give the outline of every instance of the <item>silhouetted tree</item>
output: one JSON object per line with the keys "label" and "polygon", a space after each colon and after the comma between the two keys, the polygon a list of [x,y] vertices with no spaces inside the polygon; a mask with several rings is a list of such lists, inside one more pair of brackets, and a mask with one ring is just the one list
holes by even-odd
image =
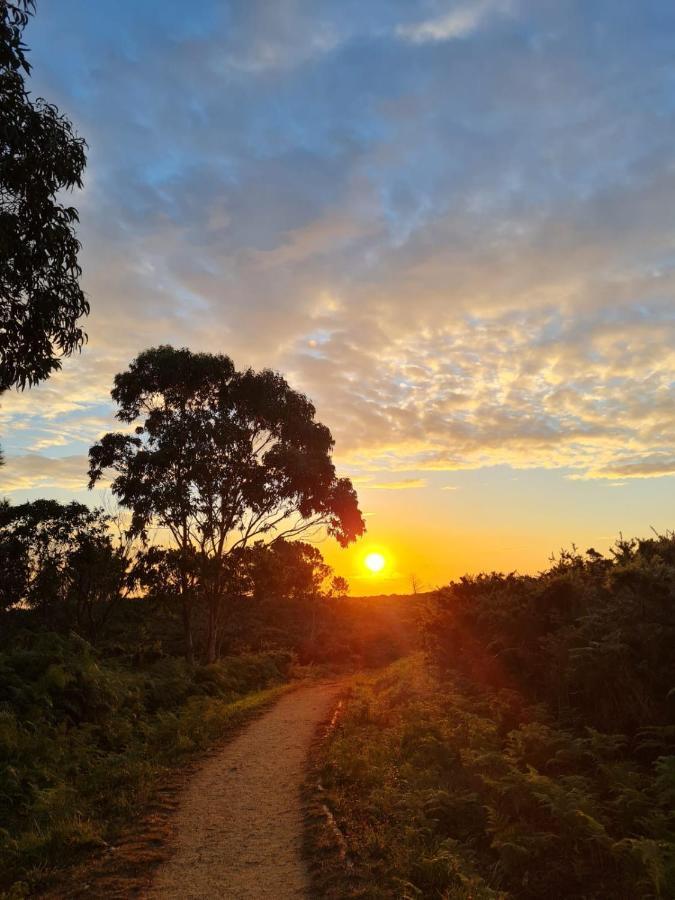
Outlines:
{"label": "silhouetted tree", "polygon": [[350,480],[337,477],[331,457],[333,439],[327,427],[315,421],[315,408],[305,396],[291,389],[282,376],[269,370],[237,372],[228,356],[198,353],[163,346],[142,352],[126,372],[116,376],[112,396],[119,406],[117,417],[125,423],[138,422],[134,433],[108,433],[90,451],[90,488],[99,480],[107,468],[115,472],[111,489],[121,503],[132,511],[131,532],[144,538],[153,524],[164,530],[179,553],[181,594],[184,602],[187,652],[191,646],[191,590],[188,581],[195,554],[199,561],[199,589],[209,609],[207,660],[215,658],[222,625],[223,608],[239,554],[255,540],[293,537],[322,527],[344,546],[366,530]]}
{"label": "silhouetted tree", "polygon": [[60,367],[60,358],[81,347],[85,336],[77,321],[90,310],[79,284],[78,241],[73,230],[79,218],[76,210],[57,201],[61,190],[82,186],[82,175],[85,164],[85,145],[56,107],[41,99],[33,100],[26,89],[25,76],[31,72],[21,34],[35,6],[32,0],[0,1],[0,391],[39,383]]}
{"label": "silhouetted tree", "polygon": [[135,561],[134,572],[135,581],[147,598],[170,606],[177,596],[180,600],[185,644],[185,656],[191,664],[194,660],[194,640],[192,623],[199,593],[199,558],[195,549],[189,545],[182,547],[168,547],[151,544],[138,554]]}
{"label": "silhouetted tree", "polygon": [[6,610],[16,606],[35,611],[45,624],[52,626],[64,625],[76,628],[91,638],[95,637],[128,586],[128,547],[114,542],[110,527],[110,518],[102,511],[74,502],[64,505],[54,500],[39,500],[14,506],[4,501],[0,506],[0,608]]}
{"label": "silhouetted tree", "polygon": [[314,659],[326,649],[321,644],[333,639],[331,632],[341,629],[337,622],[338,602],[349,590],[345,579],[335,575],[317,547],[305,542],[279,539],[270,544],[258,543],[248,549],[243,555],[240,567],[245,573],[246,581],[244,588],[248,594],[249,612],[256,622],[243,630],[259,635],[271,643],[284,643],[299,650],[303,659]]}

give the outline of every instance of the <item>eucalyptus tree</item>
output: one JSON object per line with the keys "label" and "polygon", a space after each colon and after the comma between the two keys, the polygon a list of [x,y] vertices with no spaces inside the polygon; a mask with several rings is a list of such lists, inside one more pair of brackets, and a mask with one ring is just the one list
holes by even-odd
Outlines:
{"label": "eucalyptus tree", "polygon": [[207,661],[215,659],[229,589],[241,554],[253,541],[271,541],[324,531],[344,546],[364,532],[365,526],[351,481],[337,476],[332,459],[333,439],[328,428],[315,420],[315,408],[305,396],[292,389],[281,375],[268,369],[237,371],[229,357],[161,346],[141,353],[115,380],[112,396],[118,405],[117,418],[133,430],[107,434],[90,449],[90,488],[109,470],[112,491],[122,505],[131,510],[130,533],[147,540],[152,529],[157,527],[159,540],[176,550],[187,654],[191,655],[193,610],[197,592],[204,598],[208,609]]}
{"label": "eucalyptus tree", "polygon": [[79,218],[76,209],[61,202],[62,191],[82,186],[82,174],[86,163],[84,141],[76,135],[70,122],[51,104],[40,98],[34,100],[26,87],[25,78],[31,71],[22,34],[35,5],[31,0],[0,0],[0,391],[39,383],[60,367],[60,359],[80,348],[86,336],[77,321],[90,310],[79,282],[81,272],[78,260],[80,245],[74,230]]}

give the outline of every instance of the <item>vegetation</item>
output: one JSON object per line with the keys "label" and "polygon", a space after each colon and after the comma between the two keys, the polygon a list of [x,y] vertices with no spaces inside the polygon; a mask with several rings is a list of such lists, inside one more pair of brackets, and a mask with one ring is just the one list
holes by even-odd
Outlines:
{"label": "vegetation", "polygon": [[[0,555],[3,566],[0,625],[0,860],[5,887],[18,880],[35,885],[50,870],[115,837],[127,819],[137,814],[168,770],[215,740],[247,712],[275,695],[295,661],[361,669],[408,657],[357,682],[341,724],[323,751],[323,783],[355,866],[350,881],[338,870],[333,895],[370,897],[663,898],[675,895],[675,721],[672,656],[675,539],[671,535],[617,544],[612,555],[565,553],[538,577],[493,574],[463,579],[435,593],[401,597],[351,598],[313,545],[299,541],[254,542],[240,550],[224,596],[215,663],[187,663],[177,551],[116,538],[109,515],[78,504],[36,501],[0,509]],[[196,656],[208,661],[211,607],[193,568],[192,637]]]}
{"label": "vegetation", "polygon": [[[111,475],[113,494],[132,517],[124,530],[103,510],[45,499],[0,507],[0,885],[19,897],[39,886],[50,869],[115,839],[127,820],[139,813],[166,774],[283,690],[295,664],[389,667],[356,681],[344,718],[321,751],[324,786],[354,865],[350,878],[337,869],[331,890],[336,897],[538,900],[545,897],[626,900],[675,897],[675,535],[618,543],[611,554],[565,552],[537,577],[494,573],[464,578],[429,596],[412,576],[413,598],[350,598],[315,547],[301,540],[318,529],[346,545],[366,531],[352,483],[335,472],[331,431],[316,420],[314,406],[274,371],[237,371],[229,357],[162,346],[143,351],[115,381],[112,393],[124,431],[106,434],[90,450],[90,486]],[[86,145],[54,106],[31,96],[24,81],[30,70],[22,35],[34,7],[33,0],[0,1],[0,391],[34,385],[49,377],[86,339],[79,322],[90,310],[79,283],[78,211],[62,203],[63,192],[82,185]]]}
{"label": "vegetation", "polygon": [[322,759],[324,785],[354,863],[354,876],[346,889],[343,872],[337,875],[334,896],[454,898],[663,898],[675,896],[675,729],[672,651],[675,622],[675,539],[665,536],[643,541],[619,542],[612,555],[566,553],[538,578],[496,574],[464,579],[443,589],[426,605],[421,624],[427,651],[356,683],[344,717]]}
{"label": "vegetation", "polygon": [[[184,657],[180,602],[169,583],[144,594],[112,597],[95,590],[90,614],[80,618],[80,590],[86,579],[73,577],[77,563],[91,539],[88,531],[67,530],[62,522],[83,526],[81,508],[38,501],[36,506],[5,507],[6,523],[0,530],[0,547],[13,549],[12,571],[20,572],[10,604],[0,614],[0,890],[17,881],[34,886],[49,876],[49,871],[115,839],[127,820],[138,816],[168,771],[211,744],[250,711],[274,697],[296,670],[296,662],[356,667],[386,663],[411,648],[408,640],[409,612],[401,599],[379,603],[345,596],[342,580],[335,579],[316,548],[298,541],[252,546],[241,575],[242,593],[234,599],[223,633],[222,656],[211,665],[189,665]],[[195,613],[196,647],[204,647],[209,610],[197,602]],[[102,514],[93,511],[90,521],[97,535]]]}
{"label": "vegetation", "polygon": [[0,502],[0,567],[4,573],[0,586],[0,612],[19,608],[33,611],[41,626],[73,628],[93,640],[105,625],[118,602],[125,596],[132,583],[129,573],[129,545],[115,540],[111,528],[111,517],[96,509],[74,502],[64,505],[52,500],[39,500],[14,506]]}
{"label": "vegetation", "polygon": [[20,879],[27,884],[39,881],[46,868],[72,860],[80,853],[113,840],[126,820],[140,813],[168,768],[184,763],[189,755],[210,745],[249,712],[275,697],[288,673],[289,653],[243,654],[221,660],[214,665],[191,668],[182,660],[166,656],[146,665],[102,657],[83,638],[26,632],[0,654],[0,889]]}
{"label": "vegetation", "polygon": [[230,358],[164,346],[143,352],[124,373],[116,376],[112,395],[119,407],[117,416],[123,423],[137,423],[133,434],[107,433],[90,451],[90,488],[110,469],[115,473],[111,491],[132,514],[130,533],[146,541],[150,527],[161,527],[171,547],[163,562],[175,572],[175,584],[182,601],[187,657],[193,658],[192,619],[197,596],[208,609],[206,656],[209,663],[216,659],[229,598],[236,589],[244,553],[255,540],[289,538],[322,528],[345,546],[366,530],[350,480],[337,477],[331,458],[333,442],[329,429],[314,420],[315,409],[307,398],[291,389],[282,376],[269,370],[237,372]]}
{"label": "vegetation", "polygon": [[81,186],[85,160],[85,142],[75,134],[69,121],[52,105],[41,99],[32,100],[24,81],[30,69],[21,35],[34,9],[34,0],[0,0],[0,343],[0,391],[39,383],[60,367],[60,357],[79,349],[86,337],[77,321],[90,310],[79,283],[78,241],[74,231],[79,217],[75,208],[60,203],[60,192]]}
{"label": "vegetation", "polygon": [[[81,851],[111,839],[127,818],[138,814],[166,771],[223,734],[231,724],[275,694],[294,660],[317,662],[364,658],[363,642],[350,649],[345,580],[335,578],[317,550],[307,543],[285,540],[319,527],[346,544],[364,530],[352,484],[337,477],[331,460],[332,438],[328,429],[314,420],[313,405],[273,372],[236,372],[229,358],[161,347],[144,353],[116,381],[114,393],[123,422],[138,423],[133,434],[108,434],[90,451],[92,484],[109,468],[115,472],[113,491],[132,513],[127,529],[102,510],[42,499],[14,506],[0,500],[0,785],[0,889],[22,878],[30,883],[54,865],[68,863]],[[173,543],[149,541],[159,527]]]}
{"label": "vegetation", "polygon": [[664,742],[675,722],[675,674],[672,650],[675,639],[675,535],[665,535],[650,539],[618,542],[608,558],[591,549],[584,556],[575,551],[562,553],[549,570],[537,577],[493,574],[464,579],[439,592],[424,624],[429,644],[441,666],[456,668],[478,684],[520,689],[529,700],[541,701],[566,724],[591,726],[633,735],[645,728],[662,728]]}
{"label": "vegetation", "polygon": [[[41,501],[0,508],[0,557],[2,564],[0,632],[0,890],[21,882],[29,891],[49,877],[49,871],[115,839],[127,820],[138,816],[170,768],[210,745],[245,715],[275,696],[300,663],[361,666],[391,660],[401,652],[404,608],[400,602],[383,606],[380,614],[345,595],[347,585],[329,570],[315,546],[296,541],[252,544],[239,559],[238,593],[230,596],[216,662],[205,666],[186,662],[180,596],[162,566],[165,556],[161,547],[132,547],[116,538],[108,515],[82,505]],[[194,610],[195,648],[203,659],[208,632],[209,607],[197,593]]]}

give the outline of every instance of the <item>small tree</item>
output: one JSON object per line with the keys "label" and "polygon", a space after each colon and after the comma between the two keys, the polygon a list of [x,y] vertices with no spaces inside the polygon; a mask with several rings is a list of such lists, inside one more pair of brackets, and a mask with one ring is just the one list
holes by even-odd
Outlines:
{"label": "small tree", "polygon": [[5,503],[0,504],[0,569],[3,573],[0,583],[0,609],[19,607],[37,612],[45,625],[74,627],[94,639],[127,588],[128,546],[114,543],[110,529],[110,518],[102,511],[74,502],[64,505],[54,500],[38,500],[15,506]]}
{"label": "small tree", "polygon": [[16,385],[21,388],[43,380],[60,367],[60,356],[68,355],[81,346],[85,336],[77,321],[90,310],[79,284],[78,243],[74,230],[79,217],[76,210],[57,201],[60,191],[82,186],[82,175],[85,164],[85,145],[57,108],[41,99],[32,100],[23,81],[30,70],[22,40],[22,32],[34,7],[32,0],[0,1],[0,392]]}
{"label": "small tree", "polygon": [[177,595],[180,599],[186,658],[192,663],[194,659],[193,632],[193,617],[198,595],[199,558],[194,548],[189,547],[183,550],[176,547],[169,547],[152,544],[136,555],[134,569],[134,581],[142,590],[148,599],[159,602],[166,606],[172,606]]}
{"label": "small tree", "polygon": [[422,591],[422,585],[421,581],[416,573],[412,573],[410,577],[411,590],[412,594],[416,596],[418,594]]}
{"label": "small tree", "polygon": [[258,543],[248,549],[242,560],[242,567],[247,577],[250,608],[262,633],[274,638],[278,636],[289,645],[301,650],[304,657],[316,657],[320,650],[319,642],[335,623],[338,599],[348,592],[348,585],[345,579],[335,575],[317,547],[302,541],[287,541],[280,539],[269,545]]}
{"label": "small tree", "polygon": [[119,406],[117,417],[125,423],[137,423],[134,434],[108,433],[90,451],[90,488],[110,469],[115,473],[111,489],[120,502],[132,511],[131,532],[146,539],[150,526],[157,525],[178,553],[180,593],[183,603],[187,654],[192,646],[191,616],[195,593],[189,582],[195,556],[199,564],[199,592],[209,608],[206,660],[215,659],[223,620],[223,610],[238,554],[255,541],[292,537],[323,529],[345,546],[366,530],[350,480],[337,477],[331,457],[333,439],[327,427],[315,421],[315,408],[305,396],[291,389],[282,376],[269,370],[237,372],[228,356],[205,354],[163,346],[142,352],[125,373],[116,376],[112,396]]}

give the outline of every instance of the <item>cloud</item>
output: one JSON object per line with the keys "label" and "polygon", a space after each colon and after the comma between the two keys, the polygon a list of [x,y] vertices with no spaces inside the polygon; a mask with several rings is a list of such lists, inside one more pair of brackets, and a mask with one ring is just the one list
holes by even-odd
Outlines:
{"label": "cloud", "polygon": [[18,491],[39,490],[55,488],[76,491],[80,491],[86,487],[88,463],[86,456],[70,456],[59,458],[50,458],[37,454],[9,457],[0,471],[0,491],[2,495]]}
{"label": "cloud", "polygon": [[422,478],[409,478],[405,479],[373,483],[365,482],[364,487],[371,489],[382,490],[402,490],[423,488],[427,486],[426,480]]}
{"label": "cloud", "polygon": [[[58,12],[44,5],[31,27],[35,92],[54,100],[73,117],[91,146],[85,193],[73,198],[81,213],[84,283],[92,305],[89,345],[37,391],[2,396],[2,439],[9,477],[13,460],[32,460],[32,478],[40,477],[37,450],[82,456],[103,430],[116,427],[109,395],[113,378],[141,349],[164,342],[229,353],[238,365],[275,366],[311,397],[336,438],[336,461],[368,485],[424,479],[424,472],[472,469],[503,463],[519,468],[540,467],[609,480],[668,474],[675,442],[675,314],[673,120],[659,111],[672,105],[669,49],[660,38],[675,21],[671,4],[588,4],[572,15],[565,4],[517,3],[518,28],[504,27],[495,42],[486,26],[517,11],[515,4],[479,2],[445,6],[402,2],[204,3],[195,17],[179,16],[177,3],[115,4],[115,11],[67,0]],[[63,462],[46,461],[50,479],[71,478]]]}
{"label": "cloud", "polygon": [[398,36],[413,43],[441,42],[456,39],[466,38],[478,29],[484,22],[488,18],[495,15],[503,15],[512,11],[512,3],[507,0],[474,0],[474,2],[457,6],[444,15],[413,24],[399,25],[396,30]]}
{"label": "cloud", "polygon": [[[619,479],[638,479],[671,476],[675,476],[675,456],[665,450],[662,454],[653,454],[642,457],[624,458],[610,463],[605,466],[590,469],[580,476],[584,478]],[[621,486],[627,482],[615,482],[610,486]]]}
{"label": "cloud", "polygon": [[[544,308],[523,314],[519,309],[454,320],[452,326],[414,338],[391,335],[366,351],[357,333],[335,332],[311,355],[306,355],[296,374],[300,383],[321,385],[317,398],[321,415],[332,409],[330,419],[344,463],[364,471],[454,470],[506,463],[516,467],[568,468],[597,474],[600,464],[616,477],[624,477],[626,448],[631,448],[636,456],[667,452],[675,440],[675,416],[672,405],[675,329],[664,303],[648,310],[622,309],[581,311]],[[666,464],[660,458],[643,469],[655,473]]]}

